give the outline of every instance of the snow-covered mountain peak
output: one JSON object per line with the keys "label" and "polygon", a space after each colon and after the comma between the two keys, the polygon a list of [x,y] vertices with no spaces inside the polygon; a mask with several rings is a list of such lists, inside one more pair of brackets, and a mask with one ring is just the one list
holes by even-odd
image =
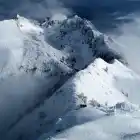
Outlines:
{"label": "snow-covered mountain peak", "polygon": [[[94,111],[102,117],[109,115],[116,109],[129,112],[139,110],[139,93],[138,95],[140,79],[138,75],[119,61],[123,61],[122,57],[112,49],[113,40],[111,40],[106,36],[98,31],[90,22],[77,16],[71,17],[66,17],[62,15],[56,15],[51,18],[47,18],[42,22],[31,20],[17,15],[16,19],[0,21],[0,35],[1,39],[0,44],[0,66],[1,70],[0,77],[0,87],[1,91],[0,98],[0,113],[5,115],[0,115],[0,139],[9,140],[9,138],[13,140],[21,139],[36,139],[43,133],[47,131],[55,132],[54,128],[59,119],[62,118],[62,122],[59,124],[63,124],[63,119],[68,116],[67,114],[77,115],[77,110],[80,118],[81,112],[81,108],[87,107],[87,109],[83,109],[83,112],[90,112],[92,117],[94,118]],[[92,122],[91,116],[89,120],[84,117],[81,118]],[[30,130],[26,129],[30,127],[32,128]],[[63,128],[67,128],[67,124],[66,126]],[[61,16],[60,19],[57,17]]]}
{"label": "snow-covered mountain peak", "polygon": [[[69,95],[73,95],[73,99],[79,99],[74,101],[79,104],[74,107],[72,111],[67,111],[66,115],[62,115],[58,120],[51,132],[47,132],[38,140],[46,140],[46,138],[53,140],[59,140],[63,139],[70,140],[77,139],[79,138],[84,140],[87,139],[91,139],[94,137],[98,140],[106,140],[110,139],[117,140],[129,140],[129,138],[134,138],[134,140],[139,139],[139,132],[140,126],[138,125],[139,119],[139,93],[138,93],[140,85],[139,86],[136,84],[140,83],[140,77],[131,70],[125,66],[117,60],[112,64],[107,64],[104,60],[100,59],[96,59],[94,62],[85,69],[79,72],[67,82],[57,91],[55,96],[59,96],[63,95],[66,100]],[[65,106],[71,103],[64,102]],[[120,124],[122,127],[122,129],[119,128]],[[130,128],[129,124],[132,126]]]}
{"label": "snow-covered mountain peak", "polygon": [[[116,59],[120,59],[122,58],[118,54],[111,50],[111,48],[106,42],[105,36],[101,33],[88,21],[77,16],[73,16],[75,17],[68,18],[62,21],[52,20],[49,17],[46,22],[43,23],[43,26],[45,30],[45,37],[50,44],[60,50],[63,51],[72,57],[73,56],[77,63],[75,64],[75,68],[79,69],[83,68],[92,62],[95,58],[100,57],[102,58],[109,63],[116,58]],[[81,63],[82,60],[82,65]]]}
{"label": "snow-covered mountain peak", "polygon": [[[5,37],[3,34],[2,37],[1,46],[4,46],[6,44],[9,46],[14,43],[13,47],[12,47],[8,48],[11,53],[14,60],[17,54],[18,58],[16,61],[12,60],[11,64],[14,65],[17,71],[24,69],[24,71],[31,71],[34,69],[35,71],[39,70],[42,73],[44,65],[48,64],[49,61],[54,61],[55,64],[61,65],[65,69],[70,69],[79,70],[85,67],[93,61],[97,57],[103,57],[106,61],[110,61],[114,59],[115,54],[104,41],[104,35],[97,31],[89,21],[84,20],[77,16],[70,18],[64,18],[59,20],[55,17],[46,19],[47,21],[40,26],[38,22],[31,20],[25,18],[17,15],[17,19],[13,20],[1,21],[2,28],[1,31],[6,27]],[[12,27],[8,30],[14,30],[12,37],[6,38],[11,35],[7,32],[9,27]],[[11,52],[13,48],[15,52]],[[6,40],[6,43],[4,43],[4,40]],[[13,74],[15,70],[11,72]],[[16,63],[14,62],[19,61]]]}
{"label": "snow-covered mountain peak", "polygon": [[42,28],[37,25],[37,23],[35,24],[36,23],[32,21],[31,23],[31,20],[25,18],[20,16],[21,15],[17,15],[17,24],[19,28],[21,31],[26,33],[26,32],[34,34],[32,33],[40,35],[38,34],[43,32]]}

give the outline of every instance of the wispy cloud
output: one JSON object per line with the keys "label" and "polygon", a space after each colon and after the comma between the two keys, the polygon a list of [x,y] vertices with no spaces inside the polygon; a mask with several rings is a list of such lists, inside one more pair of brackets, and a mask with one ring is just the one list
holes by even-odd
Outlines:
{"label": "wispy cloud", "polygon": [[121,44],[120,48],[118,48],[122,53],[123,51],[123,53],[127,60],[131,68],[136,71],[136,72],[140,74],[140,66],[139,62],[140,56],[139,58],[140,50],[140,37],[139,39],[140,35],[140,15],[138,14],[133,14],[132,17],[133,20],[130,23],[126,23],[120,26],[119,25],[117,29],[119,32],[119,34],[115,33],[116,32],[111,33],[111,35],[114,39],[116,41]]}

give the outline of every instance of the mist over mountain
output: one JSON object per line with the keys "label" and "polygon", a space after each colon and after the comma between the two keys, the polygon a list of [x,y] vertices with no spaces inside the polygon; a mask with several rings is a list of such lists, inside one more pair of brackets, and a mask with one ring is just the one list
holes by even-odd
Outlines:
{"label": "mist over mountain", "polygon": [[136,72],[140,73],[140,68],[138,64],[136,63],[138,62],[140,49],[139,44],[139,33],[140,23],[139,25],[140,18],[139,9],[140,5],[140,1],[138,0],[107,0],[103,1],[99,0],[89,0],[84,2],[76,1],[67,1],[63,2],[74,11],[74,13],[78,14],[78,15],[91,21],[99,31],[103,32],[110,35],[110,36],[114,37],[114,40],[118,42],[120,44],[121,48],[116,48],[124,54],[129,63],[131,68],[135,70]]}
{"label": "mist over mountain", "polygon": [[0,115],[0,140],[94,140],[140,140],[140,68],[139,61],[140,43],[139,39],[140,35],[140,16],[139,14],[140,0],[134,0],[71,0],[0,0]]}

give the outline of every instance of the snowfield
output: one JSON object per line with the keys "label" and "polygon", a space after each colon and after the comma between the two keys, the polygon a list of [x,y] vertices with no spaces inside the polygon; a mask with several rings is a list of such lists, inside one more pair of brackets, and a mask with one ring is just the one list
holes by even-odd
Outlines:
{"label": "snowfield", "polygon": [[140,139],[140,115],[139,111],[140,101],[140,76],[130,69],[122,55],[114,50],[118,44],[98,31],[90,22],[77,16],[69,18],[59,14],[39,22],[21,17],[19,14],[15,19],[0,21],[0,105],[0,139],[3,140],[60,140],[93,140],[91,139],[100,140],[136,140]]}

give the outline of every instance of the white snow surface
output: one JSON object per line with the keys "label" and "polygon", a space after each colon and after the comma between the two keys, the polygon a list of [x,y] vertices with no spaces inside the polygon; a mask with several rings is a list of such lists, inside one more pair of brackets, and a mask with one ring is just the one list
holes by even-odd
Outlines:
{"label": "white snow surface", "polygon": [[[0,115],[0,140],[38,140],[45,140],[49,139],[54,140],[88,140],[92,139],[99,140],[132,140],[132,139],[136,140],[140,139],[140,115],[139,111],[140,99],[140,76],[125,65],[116,56],[112,57],[112,56],[117,54],[111,50],[113,45],[107,36],[105,36],[96,30],[94,26],[89,21],[84,20],[77,16],[67,19],[63,14],[59,14],[41,23],[27,19],[18,15],[16,19],[0,21]],[[114,61],[108,64],[107,61],[114,59]]]}
{"label": "white snow surface", "polygon": [[[101,59],[97,59],[95,62],[88,66],[88,68],[79,72],[64,85],[60,90],[65,93],[70,94],[72,90],[66,90],[75,86],[74,91],[77,95],[83,94],[87,99],[87,109],[82,109],[78,111],[71,112],[61,118],[60,122],[55,124],[54,133],[47,133],[42,136],[39,140],[44,140],[50,136],[49,140],[78,140],[76,139],[84,140],[86,139],[107,140],[111,139],[116,140],[132,140],[130,139],[138,140],[140,137],[140,128],[139,121],[140,123],[139,114],[140,116],[139,109],[139,95],[138,91],[139,91],[137,84],[139,84],[140,78],[137,74],[116,60],[113,64],[108,64]],[[97,107],[96,104],[91,104],[91,101],[95,101],[101,105]],[[123,103],[121,107],[116,104]],[[92,112],[96,117],[91,115]],[[112,106],[115,108],[112,111]],[[95,107],[99,111],[95,110]],[[102,114],[99,112],[102,111]]]}

